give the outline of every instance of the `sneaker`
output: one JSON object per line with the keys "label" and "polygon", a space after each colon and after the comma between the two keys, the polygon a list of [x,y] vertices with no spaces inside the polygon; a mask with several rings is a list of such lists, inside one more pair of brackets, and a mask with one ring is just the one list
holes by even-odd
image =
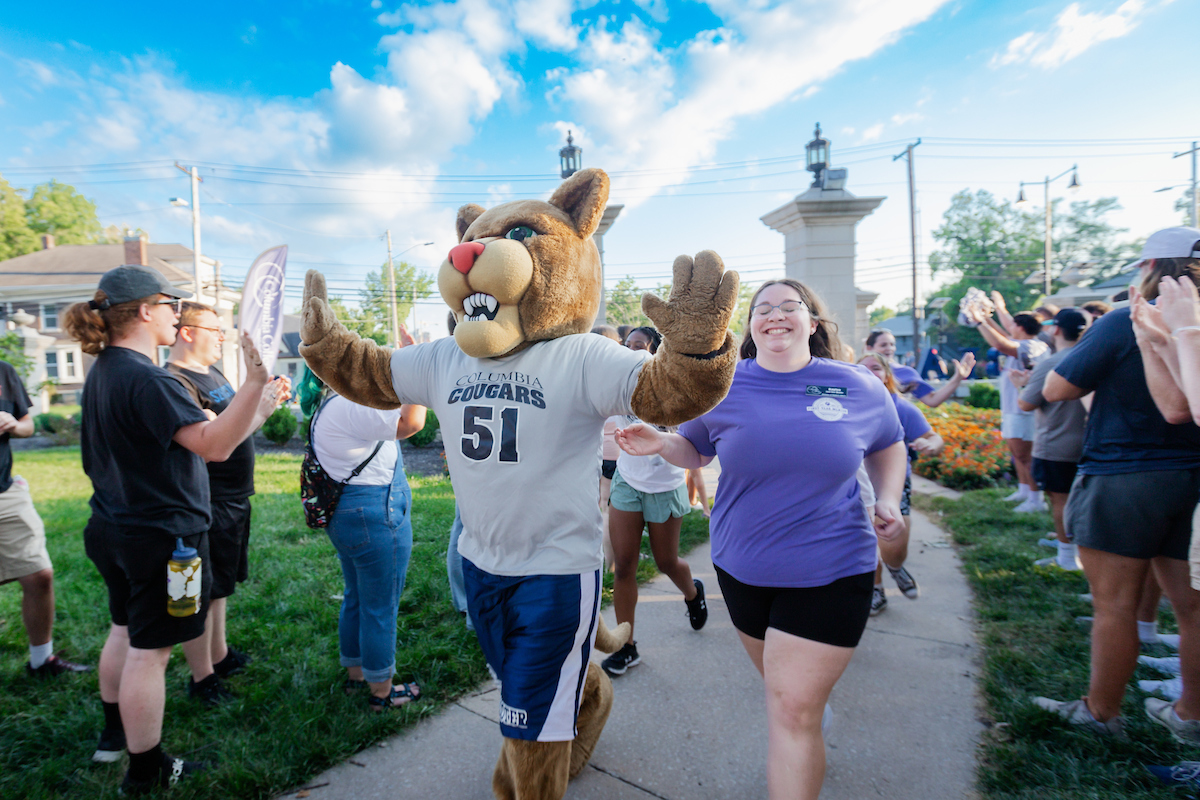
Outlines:
{"label": "sneaker", "polygon": [[215,706],[223,702],[234,699],[234,695],[222,685],[219,677],[214,673],[198,683],[189,679],[188,697],[208,706]]}
{"label": "sneaker", "polygon": [[1083,699],[1068,701],[1059,701],[1043,697],[1036,697],[1032,700],[1035,705],[1060,717],[1071,724],[1085,727],[1099,734],[1124,739],[1123,724],[1119,717],[1115,717],[1105,722],[1101,722],[1095,719]]}
{"label": "sneaker", "polygon": [[1172,766],[1160,765],[1146,765],[1146,769],[1164,784],[1173,787],[1187,787],[1200,788],[1200,762],[1190,761],[1184,761]]}
{"label": "sneaker", "polygon": [[163,764],[157,777],[146,781],[136,781],[132,779],[127,771],[124,779],[118,791],[119,795],[142,795],[151,793],[160,788],[170,788],[191,775],[207,770],[209,766],[206,762],[193,762],[164,755]]}
{"label": "sneaker", "polygon": [[1145,699],[1144,704],[1146,715],[1152,720],[1166,727],[1177,741],[1184,744],[1200,744],[1200,720],[1183,720],[1177,715],[1173,702],[1151,697]]}
{"label": "sneaker", "polygon": [[113,730],[106,728],[100,734],[98,746],[92,757],[93,761],[99,763],[112,763],[118,761],[126,748],[126,738],[123,730]]}
{"label": "sneaker", "polygon": [[52,655],[40,666],[34,669],[30,662],[26,662],[26,673],[34,677],[45,678],[55,677],[65,673],[79,673],[91,671],[91,666],[77,664],[66,660],[56,655]]}
{"label": "sneaker", "polygon": [[685,604],[687,608],[687,614],[692,628],[697,631],[703,628],[706,622],[708,615],[705,598],[705,592],[704,585],[700,579],[694,579],[694,584],[698,593],[694,599],[689,601],[685,600]]}
{"label": "sneaker", "polygon": [[1171,701],[1177,701],[1182,695],[1182,681],[1181,677],[1175,677],[1164,680],[1139,680],[1138,685],[1139,689],[1148,694],[1158,694]]}
{"label": "sneaker", "polygon": [[903,565],[897,569],[893,569],[885,564],[897,586],[906,597],[910,599],[917,599],[919,596],[919,587],[915,580]]}
{"label": "sneaker", "polygon": [[636,642],[629,642],[616,652],[609,656],[601,662],[602,669],[611,676],[618,676],[624,674],[628,668],[640,664],[640,658],[636,646]]}
{"label": "sneaker", "polygon": [[1054,567],[1066,571],[1082,571],[1082,567],[1077,561],[1070,567],[1063,567],[1058,561],[1058,556],[1052,556],[1040,559],[1034,562],[1034,566],[1049,567]]}
{"label": "sneaker", "polygon": [[1059,541],[1056,537],[1048,536],[1038,540],[1037,544],[1039,546],[1057,550]]}
{"label": "sneaker", "polygon": [[1181,675],[1180,657],[1165,657],[1159,658],[1142,655],[1138,657],[1138,663],[1142,664],[1165,674],[1177,676]]}
{"label": "sneaker", "polygon": [[873,587],[873,591],[870,612],[870,616],[876,616],[885,610],[887,606],[887,600],[885,592],[881,584]]}
{"label": "sneaker", "polygon": [[227,656],[219,662],[213,665],[214,671],[220,678],[224,679],[244,672],[245,666],[253,660],[251,656],[232,647],[227,647]]}
{"label": "sneaker", "polygon": [[1021,488],[1001,500],[1004,502],[1023,501],[1027,499],[1026,493]]}
{"label": "sneaker", "polygon": [[1084,593],[1077,596],[1082,601],[1086,603],[1093,604],[1093,597],[1092,593]]}
{"label": "sneaker", "polygon": [[1017,513],[1038,513],[1047,511],[1047,507],[1043,500],[1031,499],[1027,499],[1012,510]]}

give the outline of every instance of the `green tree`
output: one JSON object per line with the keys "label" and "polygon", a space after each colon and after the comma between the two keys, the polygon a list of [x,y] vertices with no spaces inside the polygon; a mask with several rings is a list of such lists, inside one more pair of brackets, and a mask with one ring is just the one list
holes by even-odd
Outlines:
{"label": "green tree", "polygon": [[881,306],[869,310],[869,324],[872,329],[878,327],[880,323],[896,316],[896,311],[889,307]]}
{"label": "green tree", "polygon": [[52,181],[36,186],[26,201],[26,216],[29,227],[35,234],[54,234],[57,244],[91,244],[100,240],[102,231],[98,221],[95,205],[72,186]]}
{"label": "green tree", "polygon": [[[386,262],[379,271],[371,271],[366,277],[364,287],[359,290],[359,307],[354,315],[362,327],[370,333],[361,333],[383,344],[389,339],[391,312],[391,296],[389,292],[387,267]],[[429,295],[434,283],[433,278],[408,262],[399,262],[394,265],[395,272],[394,283],[398,322],[404,323],[416,300],[423,299]]]}
{"label": "green tree", "polygon": [[651,324],[643,314],[641,308],[641,298],[644,292],[632,276],[627,275],[619,280],[613,288],[608,291],[606,307],[606,317],[608,324],[615,327],[622,325],[642,326]]}
{"label": "green tree", "polygon": [[15,332],[10,332],[0,337],[0,360],[7,362],[14,367],[23,380],[27,380],[32,373],[34,366],[33,360],[25,355],[22,342]]}
{"label": "green tree", "polygon": [[0,260],[6,260],[38,249],[38,241],[34,231],[30,228],[27,220],[25,202],[18,192],[0,175]]}

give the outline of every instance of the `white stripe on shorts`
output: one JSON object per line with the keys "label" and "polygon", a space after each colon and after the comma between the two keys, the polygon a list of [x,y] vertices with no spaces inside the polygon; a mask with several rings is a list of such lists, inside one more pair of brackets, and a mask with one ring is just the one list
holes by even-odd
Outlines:
{"label": "white stripe on shorts", "polygon": [[575,723],[580,698],[583,673],[587,668],[588,658],[582,647],[586,641],[588,654],[594,646],[599,609],[598,572],[579,574],[580,586],[579,624],[571,652],[561,665],[557,688],[545,722],[537,738],[538,741],[572,741],[576,735]]}

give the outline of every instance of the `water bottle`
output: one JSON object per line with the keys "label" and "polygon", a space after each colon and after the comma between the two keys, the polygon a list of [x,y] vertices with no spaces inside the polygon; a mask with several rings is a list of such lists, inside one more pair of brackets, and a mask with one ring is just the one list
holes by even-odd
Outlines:
{"label": "water bottle", "polygon": [[171,616],[186,617],[199,613],[201,601],[202,561],[195,548],[185,546],[181,538],[177,538],[177,545],[168,564],[167,580],[168,602],[168,611]]}

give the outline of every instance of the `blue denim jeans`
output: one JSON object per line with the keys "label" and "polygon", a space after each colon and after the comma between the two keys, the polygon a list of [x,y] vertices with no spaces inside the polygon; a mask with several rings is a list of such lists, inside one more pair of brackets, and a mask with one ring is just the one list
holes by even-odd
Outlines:
{"label": "blue denim jeans", "polygon": [[341,563],[345,584],[339,620],[340,664],[345,667],[361,667],[365,679],[370,682],[389,681],[394,673],[398,606],[412,549],[413,536],[410,517],[411,493],[404,474],[402,462],[398,458],[395,478],[390,486],[346,486],[327,530]]}
{"label": "blue denim jeans", "polygon": [[467,610],[466,592],[464,584],[462,557],[458,550],[458,541],[463,529],[460,508],[455,504],[455,517],[451,529],[447,553],[447,573],[453,609],[461,613]]}

